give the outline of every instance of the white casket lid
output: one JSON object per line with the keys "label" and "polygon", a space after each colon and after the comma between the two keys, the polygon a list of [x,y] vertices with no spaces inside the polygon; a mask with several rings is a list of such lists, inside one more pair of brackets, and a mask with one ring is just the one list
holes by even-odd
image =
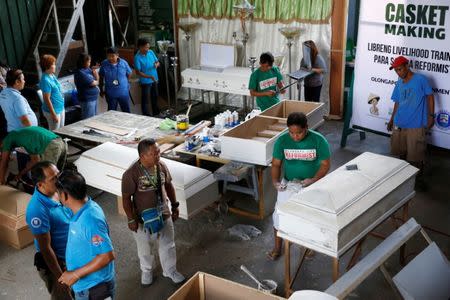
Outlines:
{"label": "white casket lid", "polygon": [[[315,183],[310,186],[305,188],[299,193],[291,197],[290,201],[303,205],[328,213],[337,215],[363,196],[390,178],[403,169],[409,166],[407,162],[402,160],[368,152],[366,152],[345,164]],[[359,170],[347,170],[346,165],[356,164]]]}
{"label": "white casket lid", "polygon": [[110,142],[106,142],[102,144],[84,152],[83,152],[81,156],[113,166],[126,170],[133,163],[139,158],[138,154],[137,149],[128,147]]}
{"label": "white casket lid", "polygon": [[161,158],[161,159],[167,166],[170,171],[172,178],[172,183],[177,187],[181,189],[185,190],[207,177],[211,172],[207,170],[175,161],[169,159]]}
{"label": "white casket lid", "polygon": [[[81,156],[94,160],[125,170],[139,158],[137,149],[109,142],[106,142],[96,147],[84,152]],[[163,158],[160,160],[167,165],[172,177],[172,183],[177,187],[184,190],[195,184],[208,176],[211,172],[207,170],[175,161]]]}

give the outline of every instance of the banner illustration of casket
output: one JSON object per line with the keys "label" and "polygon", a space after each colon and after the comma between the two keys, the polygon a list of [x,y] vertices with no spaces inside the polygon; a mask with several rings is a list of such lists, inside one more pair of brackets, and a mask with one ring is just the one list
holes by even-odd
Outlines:
{"label": "banner illustration of casket", "polygon": [[432,87],[435,100],[435,126],[430,130],[429,143],[441,147],[450,149],[450,0],[410,0],[396,1],[380,0],[374,1],[362,0],[361,4],[355,65],[355,78],[353,94],[353,125],[383,133],[387,133],[386,124],[390,119],[394,105],[391,96],[398,77],[394,70],[389,71],[389,66],[395,57],[402,55],[409,59],[412,71],[426,75]]}

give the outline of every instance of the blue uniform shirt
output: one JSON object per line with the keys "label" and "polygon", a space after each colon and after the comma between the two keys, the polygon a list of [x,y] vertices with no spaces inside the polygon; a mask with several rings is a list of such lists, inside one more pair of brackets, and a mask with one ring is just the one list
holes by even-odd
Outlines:
{"label": "blue uniform shirt", "polygon": [[396,82],[391,98],[394,102],[398,103],[398,108],[394,118],[394,124],[401,128],[422,128],[427,126],[428,114],[428,109],[427,96],[432,94],[432,89],[426,77],[418,73],[414,73],[412,78],[406,83],[401,79]]}
{"label": "blue uniform shirt", "polygon": [[[66,253],[66,262],[68,271],[73,271],[84,266],[90,262],[98,255],[106,253],[113,250],[112,242],[109,236],[109,229],[103,211],[97,203],[90,199],[86,203],[73,217],[70,222],[68,239]],[[101,269],[82,278],[75,283],[72,287],[75,292],[79,292],[90,288],[100,283],[112,280],[114,277],[114,262],[111,262]]]}
{"label": "blue uniform shirt", "polygon": [[[39,85],[43,93],[50,93],[50,99],[56,114],[60,114],[64,109],[64,97],[61,91],[61,86],[55,75],[51,74],[43,73],[41,80]],[[44,102],[42,107],[44,112],[50,112],[45,102]]]}
{"label": "blue uniform shirt", "polygon": [[[102,63],[98,74],[104,78],[105,93],[110,97],[121,97],[129,95],[129,87],[128,76],[133,72],[127,62],[123,59],[118,58],[117,64],[111,64],[106,58]],[[118,85],[112,84],[116,80],[118,81]]]}
{"label": "blue uniform shirt", "polygon": [[[158,81],[158,77],[157,70],[154,63],[158,61],[158,59],[152,50],[149,50],[146,55],[142,55],[139,51],[136,54],[134,58],[134,68],[139,71],[148,75],[154,76],[155,80]],[[154,81],[150,78],[139,77],[139,80],[141,84],[149,84],[153,82]]]}
{"label": "blue uniform shirt", "polygon": [[19,118],[26,115],[31,123],[31,126],[36,126],[38,125],[36,116],[29,105],[26,99],[21,95],[19,91],[10,87],[6,87],[0,94],[0,106],[4,113],[7,124],[7,131],[10,132],[14,130],[20,129],[24,127]]}
{"label": "blue uniform shirt", "polygon": [[78,100],[81,102],[89,102],[97,100],[99,94],[99,90],[97,86],[93,86],[91,85],[95,80],[93,72],[90,68],[77,69],[74,75],[74,81],[77,88],[78,96]]}
{"label": "blue uniform shirt", "polygon": [[[57,257],[64,260],[65,258],[67,240],[70,220],[73,214],[71,210],[63,206],[58,202],[44,195],[36,189],[35,190],[27,207],[26,214],[26,221],[33,235],[37,235],[44,234],[49,232],[51,237],[51,245]],[[34,241],[36,250],[40,251],[36,238]]]}

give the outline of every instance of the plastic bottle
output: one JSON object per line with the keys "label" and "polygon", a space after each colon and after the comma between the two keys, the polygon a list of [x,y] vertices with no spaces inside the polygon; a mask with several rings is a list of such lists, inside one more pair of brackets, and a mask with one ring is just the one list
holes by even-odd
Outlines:
{"label": "plastic bottle", "polygon": [[237,112],[238,111],[234,111],[232,115],[233,117],[233,126],[235,126],[239,124],[239,116]]}

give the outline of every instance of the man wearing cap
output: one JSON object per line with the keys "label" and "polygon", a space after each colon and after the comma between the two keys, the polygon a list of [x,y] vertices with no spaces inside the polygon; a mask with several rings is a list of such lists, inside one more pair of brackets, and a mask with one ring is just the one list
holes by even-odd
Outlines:
{"label": "man wearing cap", "polygon": [[387,131],[392,131],[391,140],[391,150],[392,154],[406,160],[421,170],[418,179],[422,181],[423,166],[425,157],[426,143],[426,132],[434,126],[434,99],[431,86],[424,75],[412,72],[409,67],[407,58],[400,56],[395,58],[391,65],[390,70],[394,69],[399,78],[395,85],[391,98],[394,102],[394,108],[389,122],[387,126]]}

